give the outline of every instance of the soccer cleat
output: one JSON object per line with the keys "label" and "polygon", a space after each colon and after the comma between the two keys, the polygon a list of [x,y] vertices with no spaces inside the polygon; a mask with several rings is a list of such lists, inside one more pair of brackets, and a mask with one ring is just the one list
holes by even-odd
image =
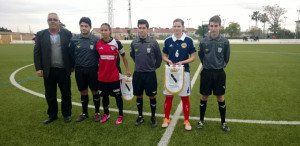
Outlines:
{"label": "soccer cleat", "polygon": [[67,123],[71,122],[72,120],[71,116],[68,116],[64,118],[64,122]]}
{"label": "soccer cleat", "polygon": [[157,126],[156,118],[155,117],[151,117],[151,127],[154,128]]}
{"label": "soccer cleat", "polygon": [[52,118],[50,118],[50,117],[43,122],[44,124],[48,124],[58,119],[58,117],[56,116]]}
{"label": "soccer cleat", "polygon": [[99,122],[101,118],[100,113],[95,113],[94,120],[95,122]]}
{"label": "soccer cleat", "polygon": [[190,124],[188,120],[185,120],[184,123],[185,126],[185,130],[190,131],[192,129]]}
{"label": "soccer cleat", "polygon": [[227,123],[223,123],[222,122],[221,127],[223,130],[223,131],[228,132],[230,132],[230,128],[228,127]]}
{"label": "soccer cleat", "polygon": [[87,117],[88,119],[88,115],[87,115],[83,113],[81,114],[80,114],[76,121],[76,122],[80,122],[86,119]]}
{"label": "soccer cleat", "polygon": [[204,121],[202,121],[200,120],[197,125],[196,128],[201,129],[203,128],[205,124]]}
{"label": "soccer cleat", "polygon": [[141,125],[144,121],[143,117],[142,116],[138,116],[138,117],[135,124],[137,126]]}
{"label": "soccer cleat", "polygon": [[169,127],[167,126],[170,124],[170,120],[166,118],[165,117],[162,125],[163,128]]}
{"label": "soccer cleat", "polygon": [[102,123],[103,123],[107,121],[110,117],[110,115],[104,114],[102,117],[101,121],[99,122]]}
{"label": "soccer cleat", "polygon": [[121,124],[123,120],[123,116],[119,115],[115,123],[117,125]]}

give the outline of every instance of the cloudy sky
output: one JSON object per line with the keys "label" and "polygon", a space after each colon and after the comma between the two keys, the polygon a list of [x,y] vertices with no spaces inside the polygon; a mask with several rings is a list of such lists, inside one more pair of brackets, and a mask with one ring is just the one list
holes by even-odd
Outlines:
{"label": "cloudy sky", "polygon": [[[254,11],[259,11],[263,14],[263,6],[278,4],[281,8],[285,8],[288,12],[281,17],[282,21],[281,27],[284,27],[284,16],[287,16],[285,28],[295,32],[295,21],[298,20],[299,14],[296,10],[300,10],[300,4],[299,0],[214,0],[208,0],[204,1],[200,0],[131,0],[131,12],[132,26],[135,27],[138,19],[147,19],[150,24],[150,27],[157,27],[168,28],[172,27],[172,21],[177,18],[182,18],[185,22],[185,26],[196,28],[203,23],[206,23],[211,16],[216,15],[220,15],[222,20],[225,20],[225,28],[231,22],[236,22],[240,24],[243,32],[251,26],[255,26],[255,21],[250,21],[249,15],[252,15]],[[0,0],[0,27],[4,27],[13,30],[11,31],[29,32],[29,29],[35,33],[40,30],[47,28],[47,14],[51,12],[55,12],[59,14],[60,19],[66,26],[70,30],[74,33],[80,33],[78,24],[80,17],[85,16],[90,17],[92,21],[92,27],[97,28],[103,23],[108,21],[108,11],[107,0],[50,0]],[[128,27],[128,0],[114,0],[114,27]],[[258,26],[262,28],[262,24],[258,22]]]}

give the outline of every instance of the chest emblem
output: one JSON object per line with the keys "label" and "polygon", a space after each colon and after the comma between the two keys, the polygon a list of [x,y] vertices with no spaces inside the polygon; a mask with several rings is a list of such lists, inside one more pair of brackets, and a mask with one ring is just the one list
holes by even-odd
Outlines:
{"label": "chest emblem", "polygon": [[186,43],[182,43],[181,46],[182,48],[186,48],[187,46],[187,44]]}
{"label": "chest emblem", "polygon": [[222,52],[222,48],[218,48],[218,53],[221,53]]}
{"label": "chest emblem", "polygon": [[78,48],[80,48],[80,45],[75,46]]}
{"label": "chest emblem", "polygon": [[151,52],[151,48],[147,48],[147,53],[150,53]]}
{"label": "chest emblem", "polygon": [[209,50],[210,49],[205,49],[205,52],[208,52]]}
{"label": "chest emblem", "polygon": [[94,49],[94,45],[90,45],[90,49],[93,50]]}
{"label": "chest emblem", "polygon": [[172,43],[169,47],[173,47]]}
{"label": "chest emblem", "polygon": [[112,46],[111,45],[111,49],[113,50],[117,47]]}

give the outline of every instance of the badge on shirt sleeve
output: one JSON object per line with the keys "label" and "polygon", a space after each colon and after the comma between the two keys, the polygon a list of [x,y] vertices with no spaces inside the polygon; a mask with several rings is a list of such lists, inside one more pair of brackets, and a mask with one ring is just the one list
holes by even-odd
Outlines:
{"label": "badge on shirt sleeve", "polygon": [[94,49],[94,45],[90,45],[90,49],[93,50]]}
{"label": "badge on shirt sleeve", "polygon": [[147,48],[147,53],[150,53],[151,49],[152,48]]}
{"label": "badge on shirt sleeve", "polygon": [[222,52],[222,48],[218,48],[218,53],[221,53]]}

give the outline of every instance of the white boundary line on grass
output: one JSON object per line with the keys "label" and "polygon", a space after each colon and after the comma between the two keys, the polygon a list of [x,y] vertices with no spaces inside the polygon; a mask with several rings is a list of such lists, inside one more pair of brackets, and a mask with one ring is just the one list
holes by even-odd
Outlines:
{"label": "white boundary line on grass", "polygon": [[[179,116],[181,111],[182,111],[182,104],[181,101],[177,108],[175,114],[170,116],[172,119],[172,121],[160,141],[159,145],[163,145],[163,144],[167,145],[176,124],[179,118],[180,119],[184,119],[184,117],[183,116]],[[276,121],[256,120],[249,120],[231,119],[227,119],[225,120],[229,122],[244,123],[263,124],[268,124],[287,125],[300,125],[300,121]],[[46,96],[42,94],[31,90],[24,87],[19,84],[15,79],[15,75],[21,70],[28,67],[33,65],[34,64],[29,64],[14,71],[10,76],[10,80],[11,84],[20,89],[24,91],[39,97],[44,98]],[[199,67],[194,75],[192,82],[191,80],[192,85],[192,89],[197,77],[196,75],[198,75],[201,68],[201,64],[200,63]],[[137,115],[139,113],[137,111],[125,110],[123,110],[124,113],[133,114]],[[207,118],[206,116],[205,120],[208,121],[220,121],[220,118]],[[81,103],[73,102],[72,101],[72,105],[78,106],[82,107]],[[199,117],[190,117],[191,120],[199,120]],[[111,111],[118,112],[118,109],[112,108],[110,108]],[[157,117],[164,117],[164,114],[156,114]],[[145,112],[144,115],[151,116],[151,113]],[[88,105],[89,108],[94,108],[94,106],[92,105]],[[61,99],[57,99],[58,102],[61,102]],[[167,131],[172,132],[167,134]],[[176,117],[176,123],[175,121],[174,123],[175,119]],[[102,106],[101,109],[103,109]]]}

